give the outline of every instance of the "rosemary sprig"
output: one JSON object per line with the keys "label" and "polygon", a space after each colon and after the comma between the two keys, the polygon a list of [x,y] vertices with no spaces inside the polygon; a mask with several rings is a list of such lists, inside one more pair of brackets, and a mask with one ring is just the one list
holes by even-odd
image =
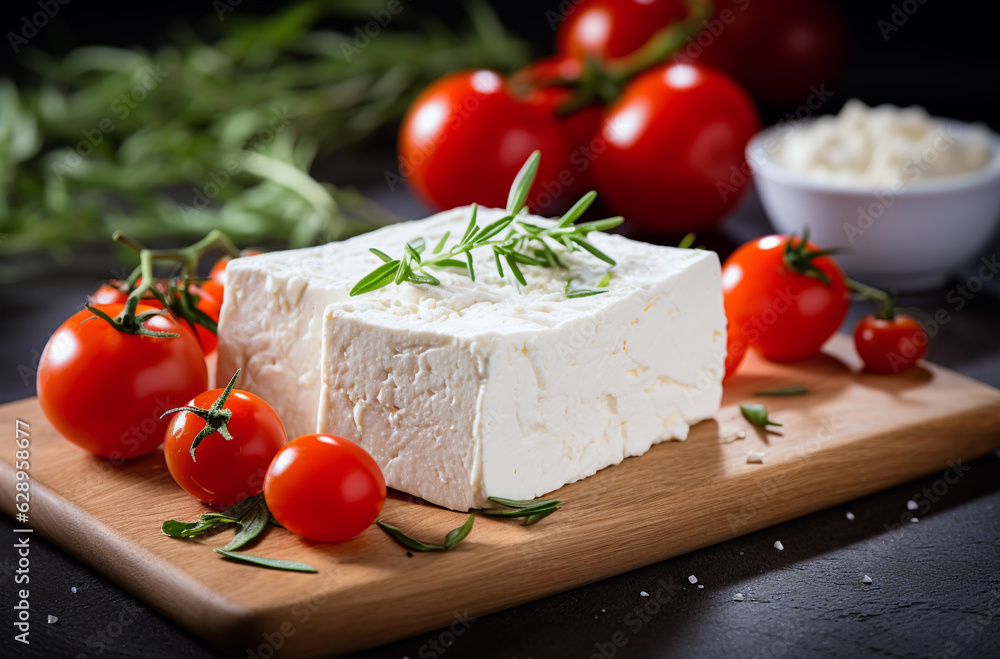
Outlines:
{"label": "rosemary sprig", "polygon": [[267,568],[303,572],[318,572],[315,568],[307,564],[293,561],[255,556],[235,551],[259,536],[269,524],[280,526],[270,513],[262,493],[242,500],[222,513],[204,513],[195,522],[182,522],[175,520],[168,520],[162,523],[161,529],[164,534],[173,538],[186,539],[200,535],[221,526],[237,524],[240,528],[228,545],[213,550],[225,558]]}
{"label": "rosemary sprig", "polygon": [[[624,218],[615,217],[581,223],[575,223],[595,200],[597,194],[592,191],[586,194],[552,226],[546,227],[518,219],[526,207],[526,201],[538,169],[541,153],[535,150],[522,167],[510,188],[505,216],[483,227],[477,223],[478,206],[473,204],[468,225],[458,242],[446,249],[450,232],[440,239],[430,254],[425,254],[424,243],[404,245],[403,255],[395,259],[375,247],[370,249],[383,263],[358,281],[349,294],[355,296],[374,291],[394,283],[399,286],[404,283],[438,285],[441,281],[428,270],[441,267],[464,268],[471,280],[475,281],[472,251],[482,248],[491,248],[499,277],[506,277],[506,269],[523,287],[527,283],[520,266],[525,265],[554,268],[566,268],[559,256],[559,252],[585,251],[612,266],[616,265],[615,260],[594,246],[587,238],[591,232],[609,230],[621,224]],[[567,297],[580,297],[605,292],[591,289],[572,290],[567,282]]]}

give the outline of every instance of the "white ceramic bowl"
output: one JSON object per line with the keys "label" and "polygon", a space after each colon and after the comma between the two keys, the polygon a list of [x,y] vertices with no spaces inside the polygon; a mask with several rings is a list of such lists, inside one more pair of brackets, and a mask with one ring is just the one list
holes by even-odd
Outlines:
{"label": "white ceramic bowl", "polygon": [[[773,225],[781,233],[800,233],[805,226],[809,227],[813,242],[824,247],[841,247],[847,250],[836,258],[849,276],[870,284],[905,292],[931,289],[944,285],[951,274],[974,259],[983,256],[1000,222],[1000,136],[991,133],[993,156],[985,168],[971,173],[945,178],[916,180],[891,189],[826,183],[782,167],[771,158],[782,133],[796,128],[786,124],[764,129],[749,142],[746,153],[763,206]],[[951,125],[959,139],[970,125],[959,122],[941,121]]]}

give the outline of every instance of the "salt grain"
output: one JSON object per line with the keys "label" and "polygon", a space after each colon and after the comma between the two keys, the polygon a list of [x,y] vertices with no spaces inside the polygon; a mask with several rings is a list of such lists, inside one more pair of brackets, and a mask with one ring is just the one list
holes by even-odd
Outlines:
{"label": "salt grain", "polygon": [[916,502],[912,500],[908,500],[906,506],[909,511],[913,511],[918,510],[919,506]]}
{"label": "salt grain", "polygon": [[766,456],[766,453],[758,451],[751,451],[747,453],[746,459],[748,464],[763,464]]}
{"label": "salt grain", "polygon": [[866,575],[863,576],[862,583],[865,584],[870,584],[874,583],[870,576],[866,574]]}
{"label": "salt grain", "polygon": [[855,515],[851,512],[847,512],[846,515],[846,519],[851,521],[855,520]]}
{"label": "salt grain", "polygon": [[915,523],[919,522],[919,518],[915,517],[912,517],[910,520],[911,523]]}
{"label": "salt grain", "polygon": [[688,578],[689,583],[693,584],[697,583],[698,580],[696,576],[692,574]]}
{"label": "salt grain", "polygon": [[733,596],[733,601],[744,601],[745,599],[744,595],[742,593],[738,593]]}
{"label": "salt grain", "polygon": [[71,592],[72,594],[76,594],[78,591],[77,587],[73,586],[75,587],[71,587]]}
{"label": "salt grain", "polygon": [[700,589],[704,589],[704,585],[702,584],[698,584],[698,588]]}
{"label": "salt grain", "polygon": [[649,597],[649,594],[645,591],[641,591],[640,594],[643,597]]}
{"label": "salt grain", "polygon": [[784,547],[781,541],[776,541],[773,546],[779,551],[783,551]]}
{"label": "salt grain", "polygon": [[47,620],[49,624],[53,624],[58,622],[58,617],[52,615],[48,615]]}

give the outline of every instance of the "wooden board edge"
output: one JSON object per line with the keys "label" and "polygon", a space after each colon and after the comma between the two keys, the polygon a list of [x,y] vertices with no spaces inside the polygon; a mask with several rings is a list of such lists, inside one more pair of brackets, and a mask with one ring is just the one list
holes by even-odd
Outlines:
{"label": "wooden board edge", "polygon": [[[179,571],[171,569],[149,551],[122,538],[118,533],[101,522],[95,521],[73,503],[49,490],[39,482],[32,482],[30,490],[31,499],[30,528],[54,544],[201,638],[226,652],[227,648],[216,643],[216,636],[242,632],[254,615],[251,610],[210,590],[198,581]],[[15,471],[8,462],[0,459],[0,489],[14,491]],[[14,520],[13,500],[5,497],[0,503],[0,512]],[[163,592],[176,593],[178,597],[162,598]],[[159,601],[169,601],[173,606],[160,606]],[[102,536],[103,548],[95,539]],[[159,597],[151,596],[158,591]]]}

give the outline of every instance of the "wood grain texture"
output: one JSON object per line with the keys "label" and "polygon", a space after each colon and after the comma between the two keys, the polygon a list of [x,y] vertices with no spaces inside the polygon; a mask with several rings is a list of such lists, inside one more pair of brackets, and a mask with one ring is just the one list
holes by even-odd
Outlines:
{"label": "wood grain texture", "polygon": [[[162,536],[158,527],[165,518],[193,519],[205,509],[174,485],[159,452],[116,466],[88,455],[62,439],[48,426],[34,398],[2,406],[0,416],[5,432],[0,479],[5,492],[13,492],[14,418],[31,423],[31,526],[203,638],[239,656],[315,656],[344,653],[448,625],[639,567],[843,502],[1000,448],[1000,391],[930,364],[895,377],[860,374],[849,338],[838,336],[827,346],[825,354],[805,364],[784,367],[750,357],[727,389],[723,409],[711,420],[694,427],[687,442],[669,442],[556,492],[564,509],[532,527],[478,516],[472,533],[456,551],[411,556],[374,526],[346,544],[310,543],[274,527],[248,552],[308,562],[320,569],[315,575],[269,571],[227,562],[209,550],[225,544],[231,533],[183,542]],[[422,538],[440,538],[465,517],[393,492],[381,517]],[[742,419],[737,404],[752,400],[767,403],[771,417],[785,424],[778,434],[761,434]],[[795,398],[753,398],[752,391],[800,383],[813,391]],[[766,452],[765,464],[746,464],[750,449]],[[0,505],[6,514],[14,515],[12,497],[4,496]],[[743,429],[746,439],[725,442]]]}

